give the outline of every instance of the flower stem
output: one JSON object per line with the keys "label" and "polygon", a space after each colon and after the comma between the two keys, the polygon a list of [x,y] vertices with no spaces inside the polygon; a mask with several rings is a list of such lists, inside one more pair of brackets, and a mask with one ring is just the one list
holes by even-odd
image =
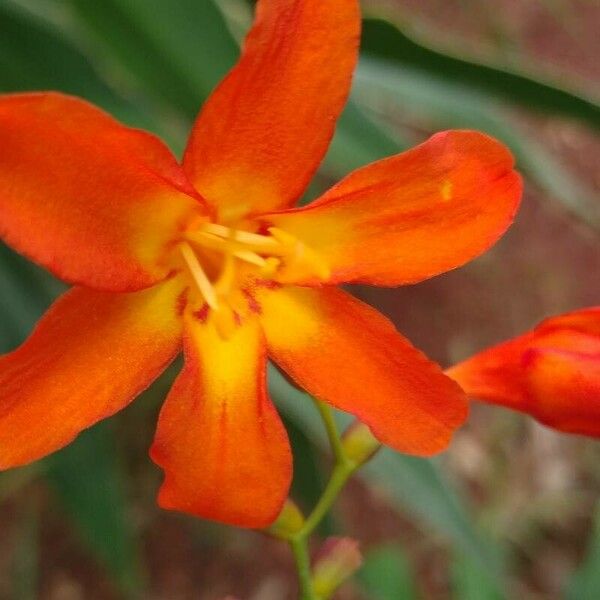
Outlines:
{"label": "flower stem", "polygon": [[356,468],[354,464],[347,461],[336,463],[329,481],[322,495],[313,510],[308,517],[299,535],[309,536],[320,523],[335,502],[340,492]]}
{"label": "flower stem", "polygon": [[306,537],[294,537],[289,539],[289,544],[293,554],[298,575],[300,590],[300,600],[319,600],[315,594],[312,583],[308,545]]}
{"label": "flower stem", "polygon": [[319,500],[305,521],[301,529],[288,536],[287,540],[293,553],[300,586],[301,600],[321,600],[316,594],[313,587],[308,544],[309,537],[321,522],[336,500],[340,492],[350,477],[360,465],[347,457],[344,450],[341,439],[330,408],[318,399],[313,399],[323,421],[335,460],[335,464],[330,478]]}
{"label": "flower stem", "polygon": [[337,463],[346,461],[338,430],[331,410],[328,405],[314,397],[313,401],[320,415],[326,430],[327,436]]}

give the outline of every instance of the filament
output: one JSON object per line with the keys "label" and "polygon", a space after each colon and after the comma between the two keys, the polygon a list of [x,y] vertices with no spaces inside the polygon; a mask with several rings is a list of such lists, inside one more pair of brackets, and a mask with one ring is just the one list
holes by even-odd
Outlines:
{"label": "filament", "polygon": [[184,242],[180,246],[180,251],[193,278],[198,288],[210,308],[218,309],[218,301],[216,292],[190,245]]}

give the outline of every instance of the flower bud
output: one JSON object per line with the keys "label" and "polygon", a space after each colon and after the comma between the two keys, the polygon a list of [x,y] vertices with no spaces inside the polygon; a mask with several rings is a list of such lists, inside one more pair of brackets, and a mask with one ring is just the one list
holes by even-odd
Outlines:
{"label": "flower bud", "polygon": [[362,558],[359,548],[358,542],[350,538],[333,537],[326,540],[320,550],[313,566],[313,574],[312,579],[314,592],[320,598],[327,599],[335,592],[337,588],[354,574],[362,564]]}
{"label": "flower bud", "polygon": [[368,461],[379,450],[381,446],[380,442],[373,436],[368,426],[359,421],[357,421],[349,426],[342,436],[342,444],[346,457],[352,461],[357,465],[361,465]]}
{"label": "flower bud", "polygon": [[287,499],[278,517],[268,530],[269,533],[276,537],[287,539],[301,530],[304,524],[304,517],[302,513],[295,503],[291,499]]}

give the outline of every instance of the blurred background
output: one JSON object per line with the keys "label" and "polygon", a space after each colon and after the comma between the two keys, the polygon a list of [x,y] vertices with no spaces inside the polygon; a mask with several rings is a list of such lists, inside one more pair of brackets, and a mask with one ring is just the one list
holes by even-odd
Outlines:
{"label": "blurred background", "polygon": [[[416,345],[445,367],[486,346],[524,331],[549,314],[600,303],[600,35],[599,0],[371,0],[362,3],[365,17],[362,50],[351,99],[323,166],[306,196],[309,200],[353,168],[418,143],[435,130],[456,127],[479,128],[510,145],[526,178],[525,202],[514,227],[492,251],[464,268],[416,286],[392,290],[358,288],[352,291],[386,313]],[[446,454],[430,461],[383,452],[351,483],[320,535],[343,531],[360,539],[366,566],[336,597],[340,600],[405,600],[428,599],[485,600],[600,599],[600,446],[591,440],[555,433],[525,417],[478,404]],[[105,600],[128,598],[216,600],[231,595],[242,600],[294,600],[294,572],[287,546],[255,533],[219,526],[159,510],[154,502],[161,475],[147,457],[158,410],[173,377],[173,369],[127,410],[81,435],[70,447],[34,465],[0,474],[0,599]],[[0,0],[0,92],[57,89],[87,98],[126,123],[158,133],[179,155],[191,122],[208,93],[237,59],[239,43],[251,20],[252,4],[241,0]],[[1,245],[0,250],[0,351],[8,351],[20,344],[63,285]],[[304,507],[315,501],[327,475],[328,459],[319,422],[307,399],[272,372],[270,386],[292,437],[295,455],[294,495]]]}

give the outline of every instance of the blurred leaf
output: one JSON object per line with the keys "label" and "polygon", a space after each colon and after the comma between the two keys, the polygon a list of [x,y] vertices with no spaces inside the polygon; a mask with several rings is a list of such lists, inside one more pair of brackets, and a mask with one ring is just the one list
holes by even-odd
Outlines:
{"label": "blurred leaf", "polygon": [[[496,552],[492,551],[490,540],[484,539],[473,526],[466,509],[443,476],[437,462],[400,454],[384,448],[358,472],[358,476],[365,478],[371,485],[385,490],[403,507],[420,517],[422,521],[450,539],[495,581],[502,585],[502,566]],[[324,445],[326,438],[321,421],[308,396],[288,383],[277,370],[269,369],[269,388],[278,405],[287,417],[305,430],[310,438]],[[348,415],[336,413],[343,427],[352,420]]]}
{"label": "blurred leaf", "polygon": [[[104,43],[103,47],[127,69],[157,95],[168,101],[189,119],[195,117],[202,103],[219,81],[234,64],[240,54],[237,43],[229,32],[220,9],[211,1],[184,0],[176,5],[170,5],[158,0],[111,0],[101,3],[90,0],[70,0],[78,16]],[[399,151],[403,144],[366,116],[360,107],[349,103],[338,125],[336,134],[325,162],[325,171],[337,178],[360,166]]]}
{"label": "blurred leaf", "polygon": [[364,54],[392,61],[400,68],[414,68],[428,73],[433,77],[455,84],[462,84],[471,89],[482,91],[494,96],[517,103],[531,109],[548,112],[578,119],[587,123],[596,129],[600,129],[600,105],[592,100],[561,87],[558,82],[552,84],[537,80],[531,76],[461,59],[434,50],[414,41],[392,23],[377,19],[365,19],[363,25],[361,50]]}
{"label": "blurred leaf", "polygon": [[0,276],[2,283],[2,293],[0,297],[0,309],[5,317],[0,322],[0,353],[10,351],[20,343],[33,324],[43,313],[52,299],[65,287],[41,269],[15,253],[0,241]]}
{"label": "blurred leaf", "polygon": [[372,461],[365,466],[363,475],[369,479],[372,484],[385,490],[399,503],[408,507],[424,521],[453,540],[457,547],[461,549],[480,569],[485,570],[489,577],[500,585],[502,577],[502,565],[498,558],[499,552],[494,552],[491,541],[484,538],[475,528],[468,511],[443,475],[440,461],[435,459],[426,459],[400,454],[385,448]]}
{"label": "blurred leaf", "polygon": [[472,560],[472,558],[464,554],[458,554],[454,559],[452,566],[453,597],[456,600],[502,600],[506,597],[499,593],[495,584],[486,571],[481,569],[479,565]]}
{"label": "blurred leaf", "polygon": [[[18,489],[21,481],[27,482],[39,472],[46,476],[56,489],[66,509],[77,522],[90,548],[112,572],[118,582],[126,589],[132,589],[138,585],[137,566],[137,553],[133,546],[131,525],[126,516],[126,507],[112,434],[107,425],[101,425],[105,429],[97,428],[85,433],[63,451],[52,456],[44,464],[36,463],[30,467],[10,472],[4,475],[2,490],[8,491]],[[10,282],[10,287],[3,287],[3,297],[9,306],[6,315],[18,314],[19,320],[9,318],[4,321],[13,325],[10,347],[23,339],[54,295],[50,289],[58,286],[52,279],[43,279],[43,273],[30,265],[23,269],[22,277],[18,277],[22,259],[11,253],[5,246],[0,254],[0,277],[5,282]]]}
{"label": "blurred leaf", "polygon": [[38,18],[8,0],[4,0],[0,5],[0,20],[2,31],[0,38],[0,87],[1,91],[23,90],[58,89],[78,95],[89,95],[110,100],[112,95],[106,85],[100,82],[85,59],[73,49]]}
{"label": "blurred leaf", "polygon": [[137,549],[133,541],[131,524],[128,514],[122,474],[115,448],[112,422],[105,421],[82,433],[74,442],[48,458],[46,476],[69,514],[76,522],[83,538],[101,561],[117,579],[123,589],[132,592],[140,588],[140,574]]}
{"label": "blurred leaf", "polygon": [[135,107],[114,93],[106,83],[101,79],[81,52],[67,40],[66,36],[52,25],[44,21],[8,0],[3,0],[0,4],[0,23],[2,35],[0,35],[0,92],[44,90],[56,90],[86,98],[102,107],[130,125],[151,128],[151,121]]}
{"label": "blurred leaf", "polygon": [[86,24],[118,62],[156,94],[184,113],[190,119],[195,116],[206,97],[237,59],[238,47],[226,26],[223,16],[211,0],[179,0],[175,3],[155,0],[69,0],[81,21]]}
{"label": "blurred leaf", "polygon": [[368,552],[364,558],[364,563],[357,577],[368,594],[369,600],[414,600],[418,598],[413,578],[411,566],[403,550],[399,546],[391,545],[376,548]]}
{"label": "blurred leaf", "polygon": [[364,107],[370,107],[373,111],[384,101],[405,118],[416,119],[425,118],[436,127],[447,128],[470,128],[484,131],[498,138],[508,145],[516,156],[520,166],[530,174],[533,180],[581,220],[600,229],[600,205],[589,190],[585,189],[573,176],[569,174],[553,156],[519,130],[517,126],[504,116],[504,107],[493,97],[469,88],[462,84],[448,81],[435,75],[410,67],[398,68],[394,64],[376,59],[363,59],[355,76],[354,99]]}
{"label": "blurred leaf", "polygon": [[[290,494],[297,502],[301,509],[307,512],[313,508],[319,499],[324,487],[324,478],[319,459],[319,455],[314,443],[306,435],[302,428],[298,427],[294,421],[284,418],[284,424],[291,444],[293,459],[293,479]],[[319,526],[319,533],[324,536],[331,535],[333,530],[332,518],[329,513]]]}
{"label": "blurred leaf", "polygon": [[16,600],[35,600],[38,596],[38,566],[39,544],[39,517],[36,498],[32,497],[24,503],[18,535],[12,558],[12,592],[11,599]]}
{"label": "blurred leaf", "polygon": [[395,133],[390,133],[368,116],[357,104],[350,100],[347,104],[338,122],[332,142],[317,174],[313,179],[300,202],[301,206],[317,198],[330,188],[333,184],[353,170],[385,157],[395,154],[408,147],[408,143]]}
{"label": "blurred leaf", "polygon": [[[73,444],[46,460],[47,476],[54,486],[66,509],[76,521],[90,548],[109,569],[123,588],[131,590],[138,586],[137,553],[133,543],[131,523],[128,519],[120,471],[111,426],[105,423],[81,435]],[[81,53],[50,23],[46,23],[10,2],[0,2],[0,21],[3,27],[0,42],[0,90],[9,91],[51,88],[82,95],[110,110],[131,124],[147,123],[132,106],[115,94],[99,77]],[[7,350],[25,338],[43,311],[64,286],[2,245],[0,251],[0,276],[3,282],[3,298],[8,318],[4,319],[1,343]]]}
{"label": "blurred leaf", "polygon": [[355,103],[351,100],[347,105],[338,122],[335,134],[323,164],[322,169],[336,178],[344,176],[350,171],[374,161],[397,153],[407,148],[410,144],[405,140],[399,139],[399,136],[384,130],[380,125],[365,115],[364,111]]}
{"label": "blurred leaf", "polygon": [[566,600],[597,600],[600,589],[600,503],[596,510],[595,524],[586,555],[580,568],[577,570],[568,583],[565,595]]}

